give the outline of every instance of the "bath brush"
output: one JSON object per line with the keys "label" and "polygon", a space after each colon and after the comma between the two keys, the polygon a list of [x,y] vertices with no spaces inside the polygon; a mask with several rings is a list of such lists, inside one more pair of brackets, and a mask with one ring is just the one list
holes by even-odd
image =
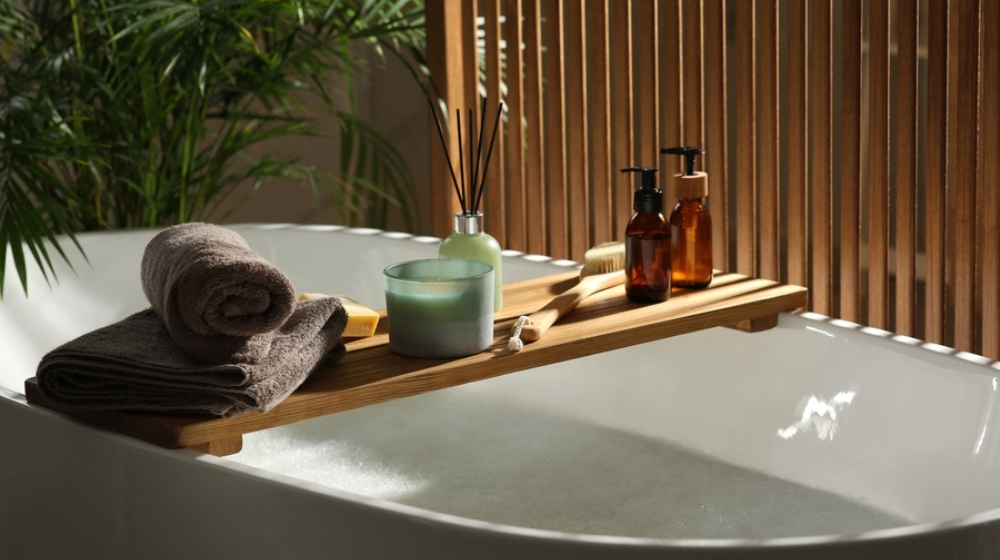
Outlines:
{"label": "bath brush", "polygon": [[536,312],[519,318],[512,328],[512,336],[508,344],[509,349],[517,351],[523,348],[523,341],[532,342],[538,340],[554,323],[577,307],[580,302],[596,292],[622,284],[625,280],[624,267],[625,248],[622,242],[608,242],[589,249],[585,254],[585,261],[580,280],[576,285],[557,296]]}

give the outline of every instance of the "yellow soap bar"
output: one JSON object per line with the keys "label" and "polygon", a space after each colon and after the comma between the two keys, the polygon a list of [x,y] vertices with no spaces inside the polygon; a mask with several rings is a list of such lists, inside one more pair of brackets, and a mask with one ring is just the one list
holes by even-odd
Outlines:
{"label": "yellow soap bar", "polygon": [[[348,323],[342,336],[351,338],[362,337],[368,337],[374,334],[379,321],[379,313],[348,297],[341,295],[335,295],[340,299],[345,310],[348,316]],[[303,293],[298,300],[306,300],[323,298],[332,296],[330,294],[316,293]]]}

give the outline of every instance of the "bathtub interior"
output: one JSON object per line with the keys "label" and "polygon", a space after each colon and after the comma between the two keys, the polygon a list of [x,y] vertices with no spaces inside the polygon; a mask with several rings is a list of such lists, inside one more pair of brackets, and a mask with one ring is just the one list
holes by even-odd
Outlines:
{"label": "bathtub interior", "polygon": [[[762,539],[831,533],[850,534],[911,524],[939,523],[995,509],[1000,502],[996,457],[998,438],[991,418],[998,402],[993,376],[946,360],[918,360],[867,340],[873,335],[847,330],[816,318],[789,316],[774,331],[752,335],[723,328],[625,349],[288,426],[246,435],[243,452],[229,460],[359,494],[492,522],[566,532],[661,538]],[[863,366],[830,370],[845,354],[857,357]]]}
{"label": "bathtub interior", "polygon": [[[1000,504],[999,438],[994,417],[998,400],[997,365],[909,340],[809,314],[783,315],[776,329],[751,335],[721,327],[248,435],[241,454],[208,462],[313,491],[334,490],[489,522],[577,533],[696,538],[767,538],[832,532],[853,533],[913,523],[937,523],[995,510]],[[44,353],[59,343],[145,307],[138,283],[138,261],[153,231],[84,235],[89,264],[72,254],[76,271],[62,270],[51,288],[35,274],[28,299],[9,277],[0,309],[0,386],[17,393]],[[288,274],[299,291],[337,291],[376,308],[383,306],[381,270],[393,262],[436,255],[437,240],[368,230],[249,225],[235,227],[255,249]],[[562,270],[568,265],[540,257],[509,255],[504,260],[504,279],[509,282]],[[686,516],[664,519],[663,503],[675,504]]]}

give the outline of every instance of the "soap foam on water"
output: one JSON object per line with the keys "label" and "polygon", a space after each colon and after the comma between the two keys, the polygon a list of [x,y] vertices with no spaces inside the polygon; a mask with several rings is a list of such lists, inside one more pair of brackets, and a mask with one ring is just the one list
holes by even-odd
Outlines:
{"label": "soap foam on water", "polygon": [[453,392],[441,391],[350,411],[244,436],[244,450],[231,460],[345,491],[484,521],[565,532],[659,538],[721,538],[754,539],[830,534],[851,534],[909,524],[907,520],[831,494],[723,463],[652,439]]}
{"label": "soap foam on water", "polygon": [[322,485],[372,497],[390,500],[413,492],[420,488],[421,482],[394,471],[389,467],[380,463],[363,449],[328,440],[305,445],[296,442],[295,438],[274,437],[270,434],[261,437],[256,435],[244,437],[254,439],[252,449],[235,457],[239,462]]}

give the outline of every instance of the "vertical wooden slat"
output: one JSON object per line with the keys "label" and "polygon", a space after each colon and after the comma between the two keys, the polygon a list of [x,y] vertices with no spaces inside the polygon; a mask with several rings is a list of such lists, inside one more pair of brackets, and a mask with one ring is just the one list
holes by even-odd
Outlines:
{"label": "vertical wooden slat", "polygon": [[638,114],[636,125],[637,129],[636,164],[649,166],[658,159],[658,129],[660,121],[660,109],[659,96],[657,95],[659,70],[658,21],[658,11],[654,2],[640,1],[637,5],[637,19],[635,27],[638,35],[636,59],[637,63],[636,71],[638,75],[635,110]]}
{"label": "vertical wooden slat", "polygon": [[667,156],[659,155],[659,148],[679,146],[685,143],[684,134],[686,113],[684,103],[684,83],[686,79],[684,61],[687,56],[684,50],[684,30],[682,26],[681,0],[665,0],[658,3],[659,7],[658,19],[659,23],[658,34],[660,68],[658,72],[659,82],[659,135],[653,150],[654,158],[644,165],[661,168],[660,182],[664,187],[664,200],[668,212],[676,200],[676,196],[672,189],[672,182],[665,179],[670,176],[680,172],[682,168],[681,162],[677,156]]}
{"label": "vertical wooden slat", "polygon": [[756,275],[757,256],[756,251],[756,161],[757,153],[756,120],[756,1],[741,0],[735,3],[736,13],[736,90],[736,143],[737,147],[735,184],[736,192],[736,264],[738,273],[750,276]]}
{"label": "vertical wooden slat", "polygon": [[[590,210],[589,198],[590,176],[588,161],[589,143],[588,133],[589,127],[587,80],[587,65],[585,56],[569,56],[564,58],[566,66],[565,79],[565,93],[567,113],[567,185],[570,193],[569,202],[570,259],[582,261],[585,252],[591,245],[589,222]],[[570,1],[565,6],[566,48],[568,53],[587,53],[586,29],[582,3]]]}
{"label": "vertical wooden slat", "polygon": [[[612,139],[613,167],[620,168],[636,165],[634,144],[632,132],[635,115],[633,103],[634,89],[633,85],[632,12],[632,0],[616,0],[611,3],[612,37],[611,47],[612,51],[611,78],[612,90]],[[615,214],[613,227],[617,239],[622,239],[632,209],[631,178],[626,174],[615,173],[612,168],[613,197]]]}
{"label": "vertical wooden slat", "polygon": [[683,123],[682,144],[704,148],[704,100],[703,88],[704,84],[703,67],[704,62],[702,16],[702,0],[683,0],[681,17],[682,43],[683,48],[681,57],[682,71],[683,105],[682,109]]}
{"label": "vertical wooden slat", "polygon": [[758,144],[759,166],[759,226],[760,242],[758,276],[779,281],[781,277],[780,262],[781,247],[780,224],[780,137],[779,133],[780,105],[779,93],[780,81],[778,42],[778,0],[758,0],[757,20],[758,24],[759,92],[759,129]]}
{"label": "vertical wooden slat", "polygon": [[[466,78],[462,92],[463,96],[462,102],[451,107],[451,112],[453,116],[455,109],[461,108],[463,112],[462,118],[464,124],[466,116],[465,109],[470,108],[478,109],[479,103],[479,62],[477,54],[478,50],[478,39],[476,27],[478,16],[478,2],[467,2],[464,6],[463,20],[468,22],[463,24],[461,47],[463,51],[462,59],[463,67],[463,74]],[[488,0],[492,3],[500,0]]]}
{"label": "vertical wooden slat", "polygon": [[[463,34],[476,32],[471,27],[471,20],[465,14],[468,7],[463,1],[429,1],[426,6],[427,52],[429,70],[435,78],[443,107],[442,128],[447,127],[447,110],[463,103],[466,84],[464,56],[449,56],[456,51],[462,51]],[[444,150],[438,141],[434,117],[428,113],[428,126],[433,132],[429,143],[432,227],[433,235],[445,237],[454,231],[454,215],[459,209],[459,203],[456,197]],[[446,135],[449,153],[458,153],[457,135]]]}
{"label": "vertical wooden slat", "polygon": [[788,51],[788,86],[787,101],[788,109],[787,128],[788,132],[787,153],[788,160],[787,175],[788,194],[787,199],[787,279],[789,283],[804,286],[808,284],[809,265],[808,256],[808,133],[808,78],[807,67],[808,35],[807,2],[789,2],[787,15]]}
{"label": "vertical wooden slat", "polygon": [[545,128],[546,146],[549,152],[547,183],[546,220],[550,255],[559,258],[569,258],[568,212],[566,140],[565,131],[566,106],[564,97],[565,83],[565,69],[564,65],[565,41],[563,26],[563,0],[550,0],[545,3],[545,20],[544,37],[546,45],[545,77],[546,119]]}
{"label": "vertical wooden slat", "polygon": [[895,137],[896,152],[895,273],[895,319],[892,330],[898,333],[911,336],[916,336],[915,323],[916,289],[915,272],[917,246],[916,239],[918,120],[919,14],[917,0],[900,0],[898,4],[897,61],[897,89],[894,97],[897,101]]}
{"label": "vertical wooden slat", "polygon": [[613,210],[611,189],[614,181],[612,174],[610,124],[611,105],[609,23],[608,5],[605,0],[587,0],[587,25],[589,61],[587,84],[589,98],[590,127],[592,138],[589,160],[591,167],[592,193],[591,213],[592,243],[597,244],[614,240],[615,236],[612,227]]}
{"label": "vertical wooden slat", "polygon": [[995,32],[1000,28],[1000,2],[988,1],[983,3],[981,27],[985,32],[981,33],[980,106],[979,173],[977,179],[978,184],[979,234],[980,239],[978,265],[982,291],[979,313],[981,318],[982,354],[996,360],[1000,360],[1000,233],[1000,158],[997,154],[1000,149],[1000,89],[994,86],[1000,83],[1000,33]]}
{"label": "vertical wooden slat", "polygon": [[713,266],[718,269],[729,270],[729,201],[727,192],[728,178],[728,133],[727,129],[728,99],[726,88],[727,75],[726,50],[726,0],[714,0],[707,3],[704,8],[705,80],[705,97],[704,106],[706,133],[705,143],[706,153],[704,162],[709,178],[709,209],[715,218],[713,222]]}
{"label": "vertical wooden slat", "polygon": [[[501,244],[505,248],[510,248],[506,227],[510,213],[505,195],[507,185],[508,173],[505,163],[510,151],[509,144],[510,126],[501,123],[502,127],[492,153],[481,208],[485,215],[485,227]],[[482,5],[483,28],[484,36],[485,94],[488,101],[487,115],[495,116],[494,109],[503,98],[502,91],[503,76],[501,43],[502,33],[501,14],[502,0],[483,0]],[[474,89],[478,85],[479,79],[478,74],[469,87]],[[479,103],[473,105],[478,109]],[[469,2],[470,6],[476,2]]]}
{"label": "vertical wooden slat", "polygon": [[542,93],[543,86],[542,71],[542,18],[540,2],[529,1],[524,4],[524,22],[523,26],[525,47],[524,52],[524,112],[526,123],[526,133],[525,182],[526,199],[525,223],[527,239],[527,252],[537,254],[546,254],[548,249],[545,225],[546,205],[543,165],[549,155],[544,140],[544,123],[542,115],[543,100]]}
{"label": "vertical wooden slat", "polygon": [[842,6],[843,35],[842,40],[841,79],[841,122],[842,126],[840,199],[841,203],[840,234],[839,317],[854,322],[860,321],[860,241],[861,219],[860,212],[862,153],[863,146],[861,129],[862,117],[862,42],[863,17],[861,0],[845,0]]}
{"label": "vertical wooden slat", "polygon": [[953,210],[952,235],[953,277],[948,279],[954,293],[953,300],[954,347],[960,350],[975,351],[975,263],[976,241],[975,235],[976,173],[978,153],[979,25],[981,7],[980,0],[958,0],[956,13],[961,40],[959,45],[957,75],[961,85],[956,92],[957,99],[955,160],[949,190],[953,195],[953,204],[949,207]]}
{"label": "vertical wooden slat", "polygon": [[810,47],[810,109],[812,116],[810,130],[811,204],[812,246],[812,271],[810,300],[812,309],[818,313],[830,315],[833,309],[832,225],[832,90],[832,17],[830,0],[810,2],[810,17],[812,41]]}
{"label": "vertical wooden slat", "polygon": [[961,125],[957,117],[958,92],[961,84],[958,69],[959,44],[961,40],[959,29],[959,18],[957,14],[957,2],[952,1],[948,6],[951,13],[948,46],[949,71],[948,80],[949,95],[948,104],[949,118],[947,132],[949,171],[946,177],[946,187],[945,194],[946,206],[941,210],[946,214],[945,255],[945,338],[939,342],[948,346],[954,346],[954,319],[953,315],[956,291],[952,279],[955,275],[954,240],[955,199],[953,186],[956,156],[958,129]]}
{"label": "vertical wooden slat", "polygon": [[928,10],[928,22],[936,22],[928,27],[928,73],[926,153],[927,193],[926,197],[925,270],[925,327],[924,338],[930,341],[943,342],[945,331],[945,276],[946,190],[949,167],[947,134],[949,117],[949,97],[948,80],[950,63],[948,49],[950,26],[950,13],[947,0],[930,0]]}
{"label": "vertical wooden slat", "polygon": [[872,2],[869,8],[869,79],[868,83],[869,111],[868,144],[870,156],[868,194],[869,227],[868,292],[868,324],[877,328],[886,328],[888,313],[888,256],[889,234],[889,173],[890,169],[889,148],[889,85],[890,81],[889,2]]}
{"label": "vertical wooden slat", "polygon": [[527,250],[526,233],[526,221],[527,209],[524,179],[524,131],[523,127],[524,105],[523,95],[522,34],[522,17],[521,0],[504,0],[504,19],[503,23],[507,68],[505,73],[507,89],[507,124],[505,128],[506,160],[506,182],[501,186],[505,189],[506,205],[506,247],[522,251]]}

